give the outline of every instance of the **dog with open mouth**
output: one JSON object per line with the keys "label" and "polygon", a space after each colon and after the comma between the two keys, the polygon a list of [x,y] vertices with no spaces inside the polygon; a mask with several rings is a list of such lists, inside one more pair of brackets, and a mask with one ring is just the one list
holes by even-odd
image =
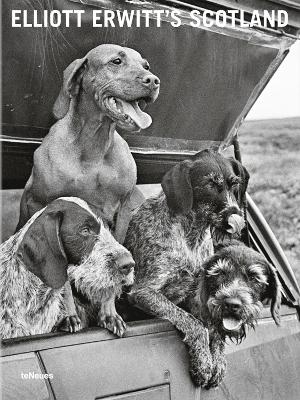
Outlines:
{"label": "dog with open mouth", "polygon": [[132,305],[148,313],[168,320],[180,331],[184,334],[184,339],[189,348],[191,359],[191,371],[194,382],[198,385],[207,385],[211,379],[212,363],[209,350],[208,331],[198,319],[178,306],[185,300],[199,267],[214,253],[214,241],[226,238],[239,238],[244,225],[242,206],[249,178],[247,170],[236,159],[228,159],[213,150],[203,150],[190,159],[178,163],[165,174],[162,181],[162,192],[155,197],[149,198],[136,210],[130,223],[124,245],[131,251],[136,264],[136,280],[128,297]]}
{"label": "dog with open mouth", "polygon": [[226,245],[222,244],[216,249],[216,253],[203,265],[196,283],[197,289],[191,304],[192,314],[205,321],[210,320],[214,327],[220,332],[223,337],[229,337],[240,341],[246,336],[246,327],[254,327],[261,310],[264,298],[271,298],[271,315],[278,326],[280,322],[281,285],[273,266],[259,253],[237,241],[232,241]]}
{"label": "dog with open mouth", "polygon": [[233,240],[217,246],[215,254],[206,261],[195,275],[195,280],[187,291],[188,295],[185,301],[185,308],[190,311],[192,315],[203,322],[210,332],[210,345],[212,364],[212,375],[206,386],[207,388],[217,386],[223,380],[226,369],[226,363],[224,352],[226,337],[237,343],[241,342],[246,336],[248,329],[255,328],[256,323],[262,309],[264,300],[270,301],[270,308],[271,314],[276,324],[280,326],[281,285],[275,269],[262,255],[238,241]]}
{"label": "dog with open mouth", "polygon": [[110,225],[117,240],[122,243],[125,237],[132,210],[143,201],[143,197],[136,187],[136,165],[126,142],[115,130],[119,127],[129,132],[137,132],[150,126],[153,119],[144,110],[146,105],[155,101],[159,95],[160,81],[151,71],[148,61],[133,49],[112,44],[103,44],[89,51],[83,58],[74,60],[64,71],[63,84],[53,109],[54,114],[58,120],[52,127],[40,146],[35,152],[32,173],[25,187],[20,206],[20,217],[17,230],[21,228],[32,215],[52,200],[61,196],[78,196],[92,205],[99,215],[103,215]]}

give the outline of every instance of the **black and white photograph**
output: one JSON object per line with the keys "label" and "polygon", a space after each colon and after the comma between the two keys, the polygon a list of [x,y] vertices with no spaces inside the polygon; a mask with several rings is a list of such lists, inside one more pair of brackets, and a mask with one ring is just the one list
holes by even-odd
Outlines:
{"label": "black and white photograph", "polygon": [[1,79],[2,127],[1,136],[0,348],[0,400],[300,400],[300,0],[3,0],[0,5],[2,18]]}

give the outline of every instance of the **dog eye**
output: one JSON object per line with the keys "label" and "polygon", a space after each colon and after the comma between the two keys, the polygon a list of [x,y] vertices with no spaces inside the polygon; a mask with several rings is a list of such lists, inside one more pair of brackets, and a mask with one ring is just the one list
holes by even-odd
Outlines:
{"label": "dog eye", "polygon": [[233,188],[237,187],[237,185],[241,183],[241,182],[240,178],[236,177],[232,178],[231,178],[228,183],[229,187]]}
{"label": "dog eye", "polygon": [[267,276],[264,275],[261,270],[260,266],[254,264],[254,265],[251,266],[247,272],[247,276],[251,281],[261,285],[268,285],[268,281]]}
{"label": "dog eye", "polygon": [[80,234],[84,236],[88,236],[88,235],[92,234],[92,232],[90,228],[89,227],[85,227],[81,229]]}
{"label": "dog eye", "polygon": [[145,71],[146,70],[150,70],[150,66],[147,64],[145,65],[144,66]]}
{"label": "dog eye", "polygon": [[223,190],[223,184],[220,183],[213,180],[211,180],[208,182],[208,186],[213,189],[217,190],[218,192],[222,192]]}
{"label": "dog eye", "polygon": [[115,58],[117,59],[112,60],[112,64],[113,63],[116,65],[120,65],[122,62],[123,61],[119,58]]}

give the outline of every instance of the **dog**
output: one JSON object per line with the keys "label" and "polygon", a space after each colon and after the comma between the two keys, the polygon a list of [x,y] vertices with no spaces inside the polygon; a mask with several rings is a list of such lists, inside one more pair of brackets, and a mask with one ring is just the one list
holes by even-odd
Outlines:
{"label": "dog", "polygon": [[[262,255],[240,242],[234,240],[226,244],[221,244],[216,249],[215,254],[208,259],[195,274],[195,280],[186,291],[185,307],[194,316],[203,322],[210,332],[210,346],[213,369],[211,378],[206,385],[207,388],[219,385],[225,375],[226,365],[224,354],[225,341],[227,337],[239,343],[246,337],[247,328],[254,328],[262,308],[262,300],[271,299],[271,314],[276,324],[280,326],[280,317],[281,295],[282,288],[275,269]],[[197,367],[191,372],[197,380]],[[186,285],[182,282],[181,286],[189,286]]]}
{"label": "dog", "polygon": [[239,237],[244,224],[244,220],[241,209],[249,178],[247,170],[236,160],[226,158],[214,151],[204,150],[190,159],[177,164],[163,176],[162,185],[163,191],[157,196],[146,200],[135,212],[129,225],[125,245],[131,252],[136,263],[135,274],[135,282],[129,295],[129,301],[140,309],[154,315],[168,320],[183,333],[190,352],[191,364],[197,366],[197,373],[192,369],[195,383],[204,385],[208,384],[211,378],[212,363],[209,348],[208,331],[199,320],[177,306],[186,298],[188,287],[193,283],[195,271],[214,253],[213,240],[228,237]]}
{"label": "dog", "polygon": [[74,196],[82,198],[94,207],[97,215],[102,215],[108,223],[118,241],[123,244],[132,209],[144,200],[136,185],[136,166],[127,143],[115,130],[117,126],[129,132],[136,132],[151,125],[151,117],[142,110],[147,104],[155,101],[159,93],[160,81],[150,70],[149,64],[138,52],[133,49],[112,44],[103,44],[91,50],[83,58],[74,60],[64,71],[63,85],[52,110],[58,120],[52,127],[40,146],[34,153],[34,163],[31,175],[25,187],[20,206],[20,215],[17,230],[21,228],[32,215],[56,198],[64,196]]}
{"label": "dog", "polygon": [[[87,298],[98,310],[98,324],[106,327],[121,337],[126,327],[122,319],[116,312],[114,302],[106,300],[121,295],[123,285],[132,285],[134,274],[134,262],[129,252],[115,240],[101,218],[95,215],[86,202],[79,198],[65,197],[53,201],[46,207],[35,213],[23,228],[1,245],[0,296],[1,307],[0,312],[0,334],[2,338],[10,338],[19,336],[48,333],[63,319],[67,327],[73,326],[71,331],[75,331],[85,326],[83,317],[81,325],[74,307],[68,309],[64,298],[68,289],[65,284],[71,282],[78,293]],[[71,324],[70,319],[74,320]]]}

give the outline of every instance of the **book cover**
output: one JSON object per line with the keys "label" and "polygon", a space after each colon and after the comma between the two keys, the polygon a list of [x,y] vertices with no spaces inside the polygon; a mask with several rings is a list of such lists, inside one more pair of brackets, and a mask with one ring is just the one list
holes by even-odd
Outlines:
{"label": "book cover", "polygon": [[[186,1],[98,0],[3,0],[2,5],[2,231],[0,289],[2,399],[9,399],[176,399],[254,399],[299,399],[300,389],[297,373],[300,367],[299,281],[300,119],[300,48],[299,43],[300,5],[298,1],[239,0]],[[128,313],[125,291],[133,285],[135,255],[124,248],[130,241],[126,235],[133,214],[148,197],[158,196],[172,168],[189,165],[197,154],[207,148],[244,164],[250,174],[247,196],[240,208],[247,218],[243,240],[263,255],[276,270],[282,290],[281,327],[274,325],[269,303],[264,304],[255,332],[251,329],[241,344],[226,342],[227,371],[217,390],[205,390],[192,381],[189,370],[190,359],[181,333],[176,330],[167,314]],[[187,208],[185,180],[181,180],[177,189],[181,197],[180,207]],[[169,226],[151,226],[159,245]],[[217,358],[212,374],[216,374],[220,362]],[[55,329],[63,319],[63,333]]]}

